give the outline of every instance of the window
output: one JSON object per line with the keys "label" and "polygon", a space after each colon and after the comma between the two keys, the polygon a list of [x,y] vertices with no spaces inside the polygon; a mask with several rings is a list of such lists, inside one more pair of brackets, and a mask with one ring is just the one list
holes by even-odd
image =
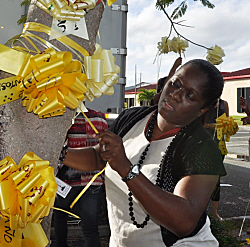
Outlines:
{"label": "window", "polygon": [[239,113],[243,113],[244,111],[239,105],[239,98],[240,96],[244,97],[247,101],[249,106],[250,106],[250,87],[247,87],[243,88],[237,88],[237,112]]}
{"label": "window", "polygon": [[130,107],[134,106],[134,98],[129,98],[129,102],[128,107]]}

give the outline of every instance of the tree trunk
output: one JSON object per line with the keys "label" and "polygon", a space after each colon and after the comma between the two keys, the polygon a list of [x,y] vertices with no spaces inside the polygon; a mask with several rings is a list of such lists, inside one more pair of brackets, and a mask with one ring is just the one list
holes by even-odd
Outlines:
{"label": "tree trunk", "polygon": [[[27,112],[25,107],[21,106],[21,100],[17,100],[0,106],[0,160],[9,155],[18,164],[24,154],[30,151],[32,151],[42,159],[50,161],[52,167],[56,169],[60,152],[64,142],[67,131],[71,123],[74,111],[68,108],[67,109],[63,116],[51,117],[44,119],[39,119],[37,115]],[[95,49],[96,36],[104,8],[103,4],[101,3],[87,13],[85,17],[89,36],[89,40],[86,40],[70,34],[68,37],[75,41],[84,48],[92,55]],[[29,8],[27,22],[35,22],[43,24],[50,27],[52,22],[52,17],[48,14],[36,6],[36,0],[33,0]],[[43,228],[49,240],[50,238],[50,230],[51,214],[42,221]],[[52,40],[50,42],[62,51],[67,51],[68,49],[58,41]],[[0,71],[0,79],[7,78],[13,75]],[[37,32],[36,35],[48,41],[48,37],[46,34]],[[37,44],[37,46],[40,50],[44,50],[44,48]],[[18,46],[23,46],[21,42]]]}

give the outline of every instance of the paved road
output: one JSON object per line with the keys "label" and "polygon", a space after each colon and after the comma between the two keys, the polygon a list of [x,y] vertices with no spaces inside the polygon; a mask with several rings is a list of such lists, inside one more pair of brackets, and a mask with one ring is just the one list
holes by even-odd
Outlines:
{"label": "paved road", "polygon": [[228,156],[233,157],[235,157],[235,155],[239,155],[248,156],[249,154],[249,146],[248,141],[249,137],[250,127],[242,126],[241,126],[238,132],[230,138],[230,142],[226,143],[227,148],[229,153]]}
{"label": "paved road", "polygon": [[[236,159],[226,158],[224,163],[228,175],[221,178],[221,197],[219,207],[219,214],[224,218],[235,217],[240,216],[244,216],[247,207],[250,200],[250,191],[249,187],[250,175],[250,162],[243,161],[240,159]],[[250,211],[249,209],[247,215],[250,215]]]}

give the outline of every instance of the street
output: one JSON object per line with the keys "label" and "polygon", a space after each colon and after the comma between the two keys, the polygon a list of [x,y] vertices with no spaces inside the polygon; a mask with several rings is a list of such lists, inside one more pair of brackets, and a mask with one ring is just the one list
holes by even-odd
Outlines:
{"label": "street", "polygon": [[250,127],[242,126],[240,126],[239,130],[235,135],[231,136],[230,141],[231,142],[226,142],[226,144],[228,151],[228,156],[231,157],[235,157],[233,154],[248,156],[249,153],[248,148],[249,144],[248,143]]}
{"label": "street", "polygon": [[[227,173],[227,176],[221,178],[221,197],[218,210],[219,215],[223,218],[227,218],[240,216],[244,216],[247,207],[250,199],[250,189],[249,185],[250,179],[250,162],[245,160],[248,160],[248,143],[249,133],[250,127],[245,127],[240,127],[240,129],[235,135],[230,137],[230,142],[226,144],[228,150],[228,154],[225,158],[224,162]],[[211,211],[211,201],[207,211]],[[247,215],[250,215],[250,208],[247,213]]]}

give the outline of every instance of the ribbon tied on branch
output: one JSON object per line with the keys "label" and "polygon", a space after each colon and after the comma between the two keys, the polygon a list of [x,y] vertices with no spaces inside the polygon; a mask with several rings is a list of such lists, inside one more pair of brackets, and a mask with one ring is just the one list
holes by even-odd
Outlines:
{"label": "ribbon tied on branch", "polygon": [[158,42],[158,45],[159,55],[162,54],[166,54],[172,51],[176,53],[179,53],[181,57],[181,53],[185,54],[184,53],[184,52],[189,45],[187,40],[182,39],[178,36],[179,37],[173,37],[173,39],[172,40],[167,37],[163,37],[161,38],[161,42]]}
{"label": "ribbon tied on branch", "polygon": [[226,56],[225,55],[224,50],[220,47],[216,45],[215,46],[210,48],[211,49],[207,49],[207,55],[206,57],[207,61],[211,62],[214,65],[218,65],[222,63],[223,61],[222,57]]}

